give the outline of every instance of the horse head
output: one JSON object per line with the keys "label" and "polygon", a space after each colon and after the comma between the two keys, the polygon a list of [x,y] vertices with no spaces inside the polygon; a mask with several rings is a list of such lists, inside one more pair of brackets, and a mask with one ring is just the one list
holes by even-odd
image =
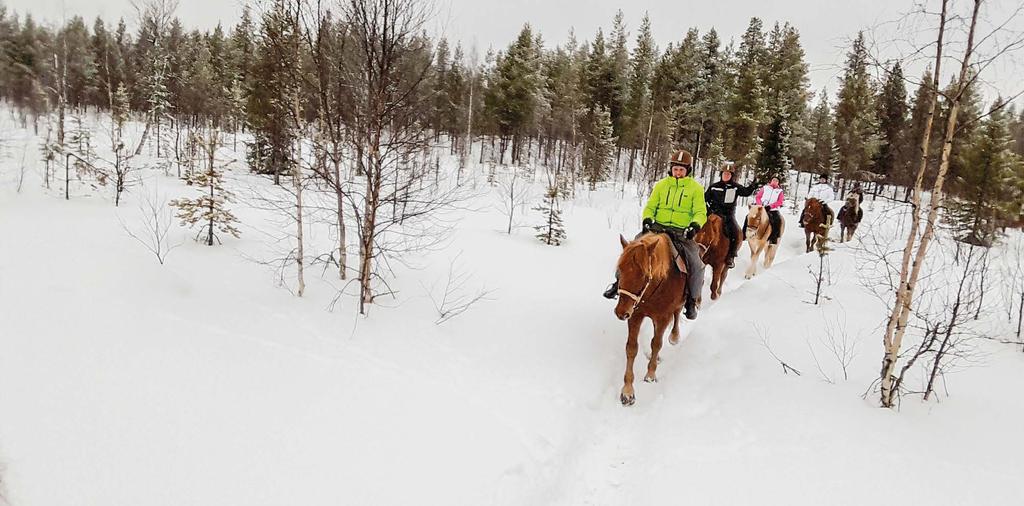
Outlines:
{"label": "horse head", "polygon": [[623,251],[618,260],[617,268],[619,287],[619,299],[614,311],[617,318],[621,320],[628,320],[644,302],[644,298],[653,287],[668,276],[671,265],[671,254],[667,237],[663,234],[647,234],[631,242],[627,242],[620,236]]}
{"label": "horse head", "polygon": [[762,222],[768,219],[767,214],[763,206],[756,204],[750,204],[746,226],[750,228],[757,229],[761,227]]}

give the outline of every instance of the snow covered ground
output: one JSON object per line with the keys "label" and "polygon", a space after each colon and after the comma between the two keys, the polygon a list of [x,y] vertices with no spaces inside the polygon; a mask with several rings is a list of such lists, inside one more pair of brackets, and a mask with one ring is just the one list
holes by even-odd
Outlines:
{"label": "snow covered ground", "polygon": [[[245,199],[232,207],[242,222],[242,237],[211,248],[191,241],[194,232],[175,226],[170,235],[179,246],[162,266],[121,227],[138,225],[138,201],[149,191],[171,198],[195,191],[152,169],[115,209],[109,189],[73,184],[71,201],[43,187],[36,140],[0,113],[5,142],[0,153],[0,465],[7,503],[16,506],[78,505],[219,506],[378,504],[608,505],[621,504],[1017,504],[1024,495],[1024,440],[1016,436],[1024,413],[1024,354],[1007,345],[984,342],[981,363],[951,376],[937,403],[907,397],[898,412],[877,408],[876,394],[860,397],[879,371],[884,306],[861,284],[854,247],[839,244],[831,257],[833,280],[823,305],[812,305],[814,255],[803,255],[803,237],[793,214],[774,268],[744,281],[745,248],[719,302],[706,303],[696,323],[685,323],[681,345],[664,347],[658,384],[637,383],[637,405],[625,409],[618,401],[624,362],[625,327],[600,293],[610,280],[621,234],[634,234],[641,201],[608,187],[564,204],[569,241],[562,247],[543,246],[526,226],[504,234],[505,220],[479,173],[478,195],[444,248],[415,254],[409,265],[394,264],[396,298],[382,298],[366,318],[357,316],[351,288],[332,306],[341,283],[317,266],[307,269],[307,294],[299,299],[275,284],[276,272],[261,263],[281,247],[269,239],[275,221]],[[467,290],[492,290],[487,299],[440,326],[428,292],[445,280],[451,263],[469,276]],[[840,321],[858,348],[847,379],[819,342],[825,323]],[[228,183],[239,191],[264,184],[236,164]],[[311,244],[331,244],[325,224],[310,225]],[[803,374],[786,374],[764,345],[758,331],[768,338],[773,352]],[[533,224],[538,188],[521,223]],[[23,149],[28,170],[17,193]]]}

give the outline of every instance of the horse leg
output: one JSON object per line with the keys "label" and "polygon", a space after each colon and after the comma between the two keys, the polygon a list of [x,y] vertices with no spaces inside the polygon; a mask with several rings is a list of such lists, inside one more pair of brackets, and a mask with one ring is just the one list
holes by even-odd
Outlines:
{"label": "horse leg", "polygon": [[805,253],[808,253],[812,251],[812,237],[814,234],[809,230],[805,229],[805,243],[806,249]]}
{"label": "horse leg", "polygon": [[713,266],[713,272],[711,288],[711,296],[712,300],[717,300],[720,296],[723,283],[728,270],[724,262],[721,262]]}
{"label": "horse leg", "polygon": [[633,385],[634,378],[633,367],[634,362],[638,349],[638,334],[644,317],[635,315],[628,320],[628,334],[626,346],[626,367],[624,377],[624,383],[620,395],[620,400],[623,405],[633,405],[635,401],[635,395]]}
{"label": "horse leg", "polygon": [[668,326],[668,322],[667,318],[662,318],[655,321],[654,335],[651,342],[651,356],[649,360],[647,373],[644,379],[645,382],[657,382],[656,371],[659,360],[658,356],[663,343],[663,334]]}
{"label": "horse leg", "polygon": [[723,263],[720,268],[721,272],[719,279],[716,293],[719,298],[722,292],[722,288],[726,280],[730,269],[729,269],[727,265]]}
{"label": "horse leg", "polygon": [[759,246],[755,246],[755,241],[748,241],[748,245],[750,246],[751,254],[751,259],[750,264],[747,269],[744,276],[748,280],[752,278],[756,273],[756,267],[757,261],[761,251],[761,249]]}
{"label": "horse leg", "polygon": [[673,315],[673,323],[669,339],[669,343],[673,345],[678,344],[679,340],[679,322],[680,310],[676,310]]}
{"label": "horse leg", "polygon": [[719,268],[719,264],[712,264],[712,277],[710,287],[710,296],[712,300],[716,300],[718,297],[717,291],[720,277]]}
{"label": "horse leg", "polygon": [[766,269],[772,267],[777,248],[777,244],[769,244],[765,253],[764,266]]}

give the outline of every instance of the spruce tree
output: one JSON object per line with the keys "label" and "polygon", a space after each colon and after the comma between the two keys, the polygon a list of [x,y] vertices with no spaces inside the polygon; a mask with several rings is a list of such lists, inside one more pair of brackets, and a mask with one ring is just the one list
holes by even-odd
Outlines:
{"label": "spruce tree", "polygon": [[[486,107],[497,128],[502,141],[501,148],[505,147],[506,143],[511,140],[514,160],[523,136],[528,133],[528,128],[532,124],[539,90],[539,60],[531,27],[526,23],[516,39],[503,55],[499,55],[485,94]],[[501,149],[499,162],[504,160],[504,149]]]}
{"label": "spruce tree", "polygon": [[874,157],[878,150],[876,110],[874,104],[874,94],[870,77],[868,73],[868,55],[862,31],[856,38],[848,55],[835,112],[835,137],[839,150],[839,171],[846,179],[855,178],[858,171],[870,169]]}
{"label": "spruce tree", "polygon": [[609,47],[609,54],[612,78],[612,92],[609,107],[609,111],[615,137],[621,139],[624,129],[624,112],[629,92],[628,86],[629,76],[629,51],[627,45],[627,34],[623,13],[621,9],[616,12],[613,22],[613,27]]}
{"label": "spruce tree", "polygon": [[906,134],[908,106],[906,100],[906,92],[903,73],[900,64],[896,61],[889,71],[877,102],[877,110],[880,139],[879,149],[874,162],[874,172],[889,177],[899,166],[907,151]]}
{"label": "spruce tree", "polygon": [[263,15],[260,39],[252,69],[253,76],[261,85],[253,87],[249,96],[247,111],[248,123],[253,131],[254,139],[247,155],[250,167],[260,174],[274,174],[275,185],[280,183],[280,174],[287,173],[292,162],[292,145],[296,135],[292,107],[292,97],[296,92],[298,64],[295,60],[294,44],[298,44],[298,33],[287,13],[283,2],[279,0]]}
{"label": "spruce tree", "polygon": [[767,52],[761,20],[755,17],[750,20],[747,30],[742,37],[739,49],[736,55],[736,90],[730,107],[729,134],[726,152],[727,157],[741,164],[750,164],[757,153],[759,129],[766,117],[765,88],[762,78],[766,75],[765,66]]}
{"label": "spruce tree", "polygon": [[561,216],[561,211],[558,206],[559,192],[559,186],[552,181],[549,186],[541,203],[532,209],[540,212],[543,220],[541,224],[534,227],[537,232],[536,236],[543,244],[558,246],[565,240],[566,236],[564,225]]}
{"label": "spruce tree", "polygon": [[755,176],[758,181],[767,181],[774,177],[778,178],[780,182],[784,184],[788,177],[788,172],[793,166],[790,143],[791,131],[787,120],[784,115],[778,114],[770,124],[766,134],[755,171]]}
{"label": "spruce tree", "polygon": [[[906,155],[890,174],[888,180],[892,183],[908,187],[912,185],[920,164],[920,149],[927,119],[927,115],[933,91],[931,89],[932,73],[929,68],[922,76],[911,104],[909,122],[906,127],[905,139]],[[931,158],[935,158],[935,151],[930,149]],[[939,124],[937,120],[933,120],[933,124]]]}
{"label": "spruce tree", "polygon": [[1021,160],[1011,149],[1012,140],[1009,127],[1009,119],[1001,109],[1004,105],[1000,98],[993,106],[980,128],[975,142],[965,148],[962,154],[962,165],[971,168],[956,177],[953,183],[952,193],[956,196],[948,205],[947,220],[955,230],[958,239],[970,244],[987,247],[994,243],[998,227],[1006,218],[1016,218],[1020,207],[1016,186]]}
{"label": "spruce tree", "polygon": [[[714,166],[720,165],[723,154],[728,107],[731,98],[731,82],[726,54],[722,50],[717,32],[713,28],[701,38],[698,77],[695,88],[697,116],[699,117],[698,132],[695,149],[699,158],[707,159]],[[720,143],[713,153],[711,147],[716,142]]]}
{"label": "spruce tree", "polygon": [[831,168],[833,140],[833,120],[830,106],[828,102],[827,90],[823,89],[819,94],[820,98],[818,103],[811,115],[808,123],[813,141],[813,152],[809,164],[809,169],[816,172],[826,171]]}
{"label": "spruce tree", "polygon": [[615,148],[615,139],[610,114],[607,108],[599,106],[596,110],[591,110],[587,117],[586,134],[583,155],[583,174],[591,190],[596,189],[597,183],[607,180],[609,176]]}
{"label": "spruce tree", "polygon": [[[643,147],[647,136],[651,110],[651,81],[657,51],[651,30],[649,15],[644,14],[629,63],[629,73],[627,87],[627,100],[623,113],[623,134],[620,140],[620,144],[634,151]],[[632,171],[628,176],[632,178]],[[635,155],[631,155],[631,161]]]}

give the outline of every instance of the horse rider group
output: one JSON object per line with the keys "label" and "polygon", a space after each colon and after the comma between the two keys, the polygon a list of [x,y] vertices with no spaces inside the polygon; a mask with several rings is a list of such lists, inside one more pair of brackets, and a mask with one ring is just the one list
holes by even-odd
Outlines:
{"label": "horse rider group", "polygon": [[[697,244],[693,238],[705,223],[709,212],[722,218],[723,232],[729,240],[727,266],[732,269],[740,243],[739,227],[735,220],[735,209],[739,198],[753,196],[758,185],[756,181],[745,186],[735,182],[732,167],[722,168],[720,180],[710,185],[707,190],[692,176],[693,158],[689,151],[681,150],[671,154],[669,175],[656,183],[643,211],[642,231],[636,237],[649,233],[666,233],[683,258],[687,268],[687,297],[684,305],[686,319],[693,320],[697,317],[696,296],[702,292],[704,267]],[[779,213],[784,201],[784,193],[777,178],[773,177],[769,182],[756,191],[755,202],[767,211],[771,225],[770,243],[777,243],[781,220]],[[816,198],[823,203],[831,202],[836,197],[825,174],[812,189],[807,198]],[[618,293],[617,273],[616,279],[604,293],[605,298],[614,299]],[[833,212],[824,204],[829,222]]]}

